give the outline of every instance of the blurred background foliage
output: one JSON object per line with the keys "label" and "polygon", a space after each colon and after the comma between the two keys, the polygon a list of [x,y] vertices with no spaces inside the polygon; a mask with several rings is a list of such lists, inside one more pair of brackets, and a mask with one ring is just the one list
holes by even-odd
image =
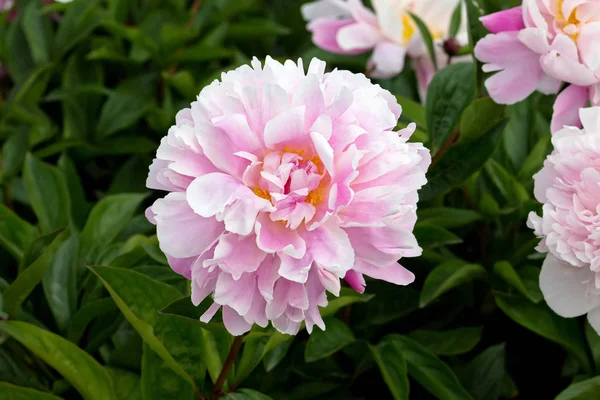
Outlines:
{"label": "blurred background foliage", "polygon": [[[559,318],[546,307],[536,283],[542,259],[534,251],[537,241],[525,224],[528,213],[538,207],[532,196],[532,174],[538,170],[550,148],[549,121],[552,99],[537,94],[521,103],[506,108],[478,95],[480,78],[473,63],[458,63],[438,74],[431,85],[425,107],[420,104],[411,67],[396,78],[377,82],[395,94],[404,108],[399,127],[413,120],[419,126],[413,140],[426,142],[435,159],[422,192],[416,234],[425,254],[403,262],[418,278],[409,288],[371,281],[362,297],[346,288],[325,310],[327,330],[292,337],[256,327],[246,336],[233,368],[220,377],[233,340],[218,322],[203,324],[197,320],[202,311],[190,306],[188,281],[172,272],[142,211],[159,195],[144,188],[149,163],[178,110],[189,105],[202,88],[226,71],[268,54],[280,60],[319,57],[333,67],[363,72],[368,55],[351,57],[329,54],[313,46],[300,13],[301,0],[76,0],[69,4],[20,0],[14,10],[0,15],[0,185],[0,398],[37,399],[187,399],[220,397],[228,399],[405,399],[439,399],[551,399],[597,399],[599,395],[600,339],[583,320]],[[473,39],[482,33],[476,16],[517,5],[517,0],[466,1]]]}

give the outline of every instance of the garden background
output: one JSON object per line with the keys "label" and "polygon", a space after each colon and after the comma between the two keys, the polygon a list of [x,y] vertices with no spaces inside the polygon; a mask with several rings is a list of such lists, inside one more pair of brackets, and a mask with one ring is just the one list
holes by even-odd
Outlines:
{"label": "garden background", "polygon": [[[592,379],[600,370],[600,338],[583,318],[566,320],[554,314],[544,302],[537,282],[543,257],[534,251],[539,241],[525,225],[528,213],[541,208],[533,197],[533,174],[539,170],[551,147],[549,126],[553,97],[537,93],[514,106],[500,106],[482,94],[480,65],[469,61],[441,70],[430,86],[426,105],[421,105],[413,69],[407,67],[397,78],[374,80],[395,95],[403,108],[399,128],[416,121],[418,130],[410,140],[424,142],[434,155],[427,184],[421,191],[415,233],[424,255],[402,261],[416,276],[415,283],[406,287],[370,280],[363,296],[346,287],[323,311],[328,329],[290,336],[256,326],[245,336],[236,360],[230,357],[233,338],[218,320],[207,324],[197,321],[202,312],[189,303],[189,281],[171,271],[143,210],[161,195],[146,188],[148,168],[177,111],[190,105],[202,88],[227,71],[269,55],[279,60],[321,58],[332,68],[364,73],[368,54],[342,57],[314,47],[297,0],[76,0],[67,4],[24,0],[0,16],[0,184],[0,399],[186,399],[220,397],[228,399],[402,399],[410,389],[410,399],[551,399],[560,394],[559,399],[599,399],[600,380]],[[486,34],[477,17],[519,4],[510,0],[465,0],[472,41]],[[459,130],[458,140],[447,140]],[[567,387],[585,380],[585,386]]]}

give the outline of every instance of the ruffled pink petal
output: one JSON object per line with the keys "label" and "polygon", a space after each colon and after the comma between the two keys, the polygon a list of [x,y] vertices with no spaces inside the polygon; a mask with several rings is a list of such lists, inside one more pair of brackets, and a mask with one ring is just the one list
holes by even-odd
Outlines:
{"label": "ruffled pink petal", "polygon": [[375,78],[391,78],[403,71],[406,54],[406,48],[391,42],[381,42],[376,45],[367,67],[371,71],[369,75]]}
{"label": "ruffled pink petal", "polygon": [[552,134],[562,129],[566,126],[576,126],[581,127],[581,122],[579,118],[579,109],[585,107],[588,99],[588,88],[574,85],[571,85],[563,90],[557,97],[553,107],[554,111],[552,117],[551,128]]}
{"label": "ruffled pink petal", "polygon": [[227,306],[223,306],[223,312],[222,310],[223,317],[223,321],[226,328],[232,335],[237,336],[242,335],[247,332],[251,329],[252,325],[249,323],[233,309]]}
{"label": "ruffled pink petal", "polygon": [[215,249],[213,258],[209,259],[204,262],[204,266],[217,265],[224,271],[230,274],[236,280],[240,279],[242,274],[256,271],[266,256],[266,253],[259,249],[256,244],[256,237],[253,235],[243,237],[243,236],[228,233],[221,236],[218,244]]}
{"label": "ruffled pink petal", "polygon": [[586,286],[590,280],[594,281],[594,273],[587,268],[574,267],[568,263],[560,260],[551,254],[548,254],[543,264],[540,276],[540,288],[549,307],[560,316],[569,318],[585,314],[600,305],[600,297],[586,295],[587,291]]}
{"label": "ruffled pink petal", "polygon": [[347,50],[340,47],[337,37],[340,30],[350,25],[354,25],[356,23],[352,20],[343,20],[321,19],[317,19],[308,24],[307,28],[312,34],[312,40],[315,45],[329,52],[341,54],[359,54],[369,50],[369,48],[356,48],[352,50]]}
{"label": "ruffled pink petal", "polygon": [[413,283],[415,279],[415,275],[401,265],[397,263],[384,267],[377,267],[361,259],[357,259],[354,270],[375,279],[383,280],[397,285],[401,285],[405,286]]}
{"label": "ruffled pink petal", "polygon": [[264,139],[266,146],[272,149],[282,148],[286,146],[293,148],[301,148],[308,136],[305,126],[304,119],[305,107],[296,107],[281,113],[266,124],[264,132]]}
{"label": "ruffled pink petal", "polygon": [[162,199],[158,199],[152,206],[152,210],[155,214],[154,218],[157,224],[157,234],[161,250],[172,257],[181,258],[186,258],[200,255],[224,232],[223,224],[211,218],[205,218],[193,212],[185,198],[185,193],[179,192],[172,192]]}
{"label": "ruffled pink petal", "polygon": [[504,104],[513,104],[526,98],[535,90],[542,76],[542,71],[539,65],[539,55],[534,52],[520,42],[518,36],[518,32],[500,32],[502,33],[488,35],[478,42],[475,48],[475,54],[478,59],[486,64],[483,70],[488,72],[502,70],[486,80],[485,85],[490,95],[496,102]]}
{"label": "ruffled pink petal", "polygon": [[358,51],[362,52],[367,51],[375,46],[382,38],[378,30],[366,23],[354,23],[341,28],[338,32],[336,37],[338,44],[343,51],[348,52],[354,52]]}
{"label": "ruffled pink petal", "polygon": [[598,39],[600,36],[600,21],[598,22],[594,22],[583,24],[582,25],[578,33],[577,40],[577,45],[582,62],[590,69],[596,72],[597,77],[600,78],[600,46],[598,46]]}
{"label": "ruffled pink petal", "polygon": [[523,21],[522,7],[518,6],[510,9],[490,14],[480,18],[480,20],[486,29],[492,33],[496,33],[508,31],[518,31],[525,28],[525,25]]}
{"label": "ruffled pink petal", "polygon": [[579,56],[576,44],[567,36],[563,34],[559,34],[555,38],[551,46],[551,51],[545,55],[540,60],[540,64],[545,73],[560,80],[573,84],[581,86],[588,86],[597,83],[598,79],[591,70],[579,61]]}
{"label": "ruffled pink petal", "polygon": [[296,231],[286,228],[285,224],[272,221],[268,216],[263,214],[258,216],[256,223],[257,244],[260,249],[268,253],[272,254],[280,251],[292,257],[299,259],[303,257],[306,251],[306,243]]}
{"label": "ruffled pink petal", "polygon": [[349,284],[352,289],[361,294],[365,292],[366,283],[362,274],[353,268],[352,270],[347,271],[345,278],[344,276],[345,281]]}

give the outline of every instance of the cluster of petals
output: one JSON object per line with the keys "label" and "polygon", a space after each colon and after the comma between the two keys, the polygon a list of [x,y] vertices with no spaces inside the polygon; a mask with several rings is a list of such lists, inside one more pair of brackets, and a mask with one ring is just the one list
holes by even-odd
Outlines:
{"label": "cluster of petals", "polygon": [[401,258],[417,256],[422,252],[412,232],[416,219],[417,190],[426,183],[425,173],[430,163],[429,151],[420,143],[408,143],[414,124],[398,132],[392,131],[402,110],[392,95],[362,75],[339,70],[325,74],[325,62],[313,59],[306,73],[301,61],[280,63],[268,57],[263,67],[258,60],[222,75],[221,79],[204,88],[191,106],[177,113],[176,123],[162,140],[147,180],[147,187],[170,192],[147,209],[148,219],[156,225],[159,242],[173,270],[192,280],[192,302],[197,305],[210,295],[213,303],[200,320],[208,322],[220,308],[225,326],[233,335],[240,335],[256,324],[265,327],[269,321],[282,333],[296,334],[304,321],[309,332],[316,325],[325,328],[319,309],[327,304],[327,291],[338,296],[342,279],[362,294],[365,286],[364,275],[402,285],[412,283],[414,275],[396,262]]}
{"label": "cluster of petals", "polygon": [[589,102],[593,105],[600,105],[600,11],[600,3],[596,0],[524,0],[521,6],[486,16],[481,19],[483,24],[491,33],[477,43],[475,50],[476,57],[484,63],[484,72],[500,71],[486,81],[486,86],[491,97],[497,102],[505,104],[512,104],[524,99],[536,90],[546,94],[557,94],[564,82],[570,85],[557,96],[552,121],[552,131],[556,132],[566,126],[581,126],[577,111]]}
{"label": "cluster of petals", "polygon": [[589,322],[596,331],[600,333],[600,135],[600,107],[580,109],[580,116],[584,130],[574,127],[567,127],[555,133],[552,138],[554,149],[545,162],[541,171],[534,176],[535,186],[535,196],[543,205],[543,212],[541,217],[532,212],[529,217],[528,225],[541,240],[537,250],[547,254],[540,276],[540,287],[549,306],[558,314],[564,317],[574,317],[587,313]]}
{"label": "cluster of petals", "polygon": [[[453,12],[459,4],[459,0],[372,0],[374,12],[362,4],[361,0],[319,0],[302,6],[303,17],[309,22],[307,28],[312,34],[313,42],[319,47],[330,52],[342,54],[358,54],[373,51],[367,67],[370,76],[377,78],[389,78],[398,74],[403,70],[406,57],[411,57],[416,72],[422,98],[435,72],[433,64],[419,30],[410,14],[416,15],[427,25],[436,43],[436,59],[438,67],[443,67],[449,61],[442,48],[443,40],[449,38],[450,23]],[[456,38],[461,45],[467,44],[468,38],[465,22],[460,27]],[[462,21],[466,20],[463,14]]]}

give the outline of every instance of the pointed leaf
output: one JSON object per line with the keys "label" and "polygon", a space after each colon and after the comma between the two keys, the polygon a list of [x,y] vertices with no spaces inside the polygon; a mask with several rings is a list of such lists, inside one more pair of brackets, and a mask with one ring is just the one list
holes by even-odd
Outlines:
{"label": "pointed leaf", "polygon": [[557,396],[555,400],[593,400],[597,398],[600,391],[600,376],[596,376],[596,377],[589,379],[573,384],[566,389]]}
{"label": "pointed leaf", "polygon": [[29,388],[13,385],[9,383],[5,382],[0,382],[0,398],[8,400],[60,400],[60,398],[48,393],[43,392]]}
{"label": "pointed leaf", "polygon": [[445,331],[417,330],[412,332],[408,335],[430,351],[437,355],[456,355],[465,353],[471,351],[481,339],[482,331],[481,327],[464,327]]}
{"label": "pointed leaf", "polygon": [[434,300],[446,292],[462,284],[470,282],[475,279],[479,279],[485,277],[486,273],[485,269],[479,264],[468,264],[460,260],[450,260],[439,265],[432,271],[430,272],[425,281],[420,298],[420,307],[422,308],[428,305]]}
{"label": "pointed leaf", "polygon": [[341,321],[335,318],[328,318],[325,320],[326,326],[326,330],[315,329],[310,336],[305,349],[305,361],[310,362],[318,360],[329,356],[340,350],[347,345],[355,341],[354,335],[348,326]]}
{"label": "pointed leaf", "polygon": [[372,354],[392,395],[395,400],[405,400],[409,398],[409,387],[408,372],[406,362],[403,356],[402,348],[396,344],[394,340],[388,340],[384,339],[376,346],[369,346]]}

